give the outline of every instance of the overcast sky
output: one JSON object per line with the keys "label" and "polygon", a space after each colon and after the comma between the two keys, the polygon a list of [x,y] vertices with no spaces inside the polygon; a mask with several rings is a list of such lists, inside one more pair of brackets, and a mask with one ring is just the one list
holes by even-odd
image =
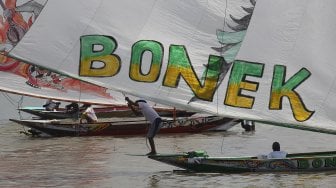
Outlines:
{"label": "overcast sky", "polygon": [[[0,120],[2,121],[7,120],[10,118],[16,119],[20,119],[20,117],[17,110],[18,104],[21,98],[21,96],[12,94],[8,94],[3,92],[0,92],[0,108],[1,106],[0,113]],[[27,106],[41,106],[44,104],[45,100],[28,97],[24,97],[23,100],[22,107]],[[31,117],[26,115],[28,114],[22,114],[26,117]]]}

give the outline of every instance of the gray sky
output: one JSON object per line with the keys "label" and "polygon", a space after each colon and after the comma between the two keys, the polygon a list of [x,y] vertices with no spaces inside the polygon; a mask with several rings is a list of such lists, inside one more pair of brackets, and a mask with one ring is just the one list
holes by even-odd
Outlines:
{"label": "gray sky", "polygon": [[[19,119],[20,117],[17,110],[16,110],[18,106],[18,102],[20,101],[21,97],[22,96],[0,92],[0,104],[1,108],[0,113],[0,119],[1,121],[6,120],[10,119],[8,118]],[[24,96],[23,99],[22,107],[25,106],[41,106],[44,104],[45,100],[28,97]],[[29,114],[24,113],[24,117],[31,117],[27,115]]]}

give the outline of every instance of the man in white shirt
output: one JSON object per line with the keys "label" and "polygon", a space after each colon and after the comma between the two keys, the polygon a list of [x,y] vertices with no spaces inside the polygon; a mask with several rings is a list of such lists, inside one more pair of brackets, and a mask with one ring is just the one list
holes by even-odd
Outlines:
{"label": "man in white shirt", "polygon": [[286,158],[287,154],[286,152],[282,151],[280,151],[280,144],[278,142],[274,142],[272,146],[273,152],[269,153],[267,157],[267,158],[271,159],[269,158]]}
{"label": "man in white shirt", "polygon": [[151,149],[151,151],[146,155],[154,155],[156,154],[156,150],[154,142],[154,138],[157,133],[161,127],[162,118],[161,120],[161,118],[155,110],[144,100],[138,100],[135,102],[131,101],[128,97],[125,97],[125,99],[128,103],[129,107],[136,113],[138,108],[142,113],[146,119],[147,120],[151,123],[150,124],[147,134],[147,138],[148,138]]}
{"label": "man in white shirt", "polygon": [[81,120],[86,119],[87,123],[93,123],[98,121],[98,119],[92,106],[90,105],[92,104],[86,104],[85,106],[87,107],[83,113],[82,114],[80,121],[81,124],[82,122],[83,121]]}

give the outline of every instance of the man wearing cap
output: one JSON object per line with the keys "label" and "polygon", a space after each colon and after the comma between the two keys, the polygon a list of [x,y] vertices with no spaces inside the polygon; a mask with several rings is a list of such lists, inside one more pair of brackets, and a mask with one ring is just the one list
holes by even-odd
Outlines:
{"label": "man wearing cap", "polygon": [[141,99],[134,102],[127,97],[125,97],[125,100],[128,102],[128,106],[136,113],[138,108],[142,113],[143,115],[150,123],[150,124],[147,135],[151,149],[151,151],[146,155],[154,155],[156,154],[156,150],[154,142],[154,138],[156,134],[159,130],[161,128],[161,124],[162,120],[160,116],[158,114],[145,100]]}

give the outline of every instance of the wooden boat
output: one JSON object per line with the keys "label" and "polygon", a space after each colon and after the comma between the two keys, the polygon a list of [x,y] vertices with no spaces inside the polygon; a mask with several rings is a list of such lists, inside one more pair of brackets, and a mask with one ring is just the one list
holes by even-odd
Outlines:
{"label": "wooden boat", "polygon": [[[79,115],[67,113],[65,109],[60,109],[56,111],[47,111],[42,107],[22,107],[24,108],[20,108],[17,110],[21,111],[34,115],[41,119],[63,119],[77,117]],[[131,109],[126,106],[107,106],[105,107],[95,107],[94,109],[96,114],[98,118],[102,118],[123,117],[134,117],[136,116]],[[165,117],[186,117],[195,114],[195,112],[188,111],[179,109],[170,108],[158,107],[154,107],[154,108],[158,113],[160,116]]]}
{"label": "wooden boat", "polygon": [[[106,121],[99,122],[90,124],[86,123],[82,123],[66,120],[21,120],[11,119],[9,120],[30,128],[31,128],[30,133],[34,136],[44,135],[51,136],[99,136],[122,135],[133,135],[146,134],[149,123],[142,117],[134,117],[132,118],[111,118]],[[230,128],[234,125],[231,118],[226,118],[214,116],[204,116],[202,117],[185,117],[173,119],[171,118],[163,118],[163,124],[159,133],[196,133],[209,130],[209,129],[221,127],[223,131]]]}
{"label": "wooden boat", "polygon": [[298,153],[288,154],[286,159],[270,159],[258,157],[210,157],[203,151],[195,151],[181,154],[162,154],[147,156],[151,159],[158,161],[184,169],[189,171],[198,172],[223,173],[231,173],[254,172],[289,172],[296,171],[300,172],[313,171],[323,171],[336,170],[336,151],[303,153]]}

